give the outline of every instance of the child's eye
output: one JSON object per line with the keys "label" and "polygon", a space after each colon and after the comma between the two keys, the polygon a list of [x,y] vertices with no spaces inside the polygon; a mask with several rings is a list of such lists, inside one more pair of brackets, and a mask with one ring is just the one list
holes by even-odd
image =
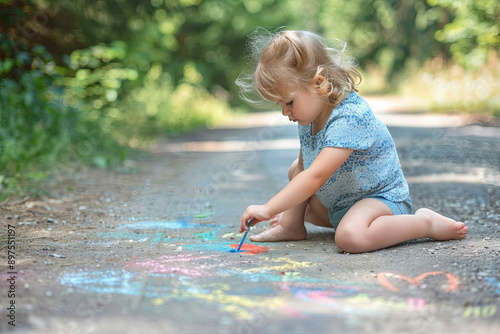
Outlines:
{"label": "child's eye", "polygon": [[286,103],[287,106],[289,106],[293,105],[293,100],[291,100],[291,101]]}

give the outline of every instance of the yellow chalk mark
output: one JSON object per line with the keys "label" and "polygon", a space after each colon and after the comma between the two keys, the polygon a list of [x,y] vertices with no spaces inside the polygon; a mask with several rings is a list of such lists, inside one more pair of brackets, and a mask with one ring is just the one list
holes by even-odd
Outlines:
{"label": "yellow chalk mark", "polygon": [[407,310],[407,305],[406,301],[392,301],[380,296],[375,297],[371,297],[365,293],[360,293],[353,297],[345,299],[346,304],[350,304],[355,306],[356,308],[361,309],[367,310],[388,311],[399,312]]}
{"label": "yellow chalk mark", "polygon": [[254,308],[264,309],[270,311],[278,309],[286,304],[282,298],[276,297],[262,297],[256,298],[253,296],[227,294],[226,292],[229,290],[229,286],[223,285],[216,289],[207,289],[209,286],[200,286],[199,288],[185,289],[174,289],[170,296],[153,299],[153,304],[156,306],[160,306],[170,301],[193,299],[200,301],[204,301],[211,304],[218,304],[221,309],[231,313],[238,319],[247,320],[252,318],[252,312],[248,312]]}
{"label": "yellow chalk mark", "polygon": [[310,267],[312,263],[310,262],[295,261],[285,257],[274,259],[275,258],[264,257],[263,259],[267,262],[272,262],[279,263],[279,265],[271,266],[267,267],[251,268],[244,271],[250,272],[271,271],[273,270],[283,272],[288,272],[293,271],[297,269],[303,268]]}

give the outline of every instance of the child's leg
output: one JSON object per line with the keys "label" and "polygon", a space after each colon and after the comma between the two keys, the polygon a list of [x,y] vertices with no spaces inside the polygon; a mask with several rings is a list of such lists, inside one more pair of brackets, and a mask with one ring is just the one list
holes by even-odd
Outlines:
{"label": "child's leg", "polygon": [[366,252],[384,248],[405,241],[421,238],[430,238],[438,240],[464,239],[468,229],[464,224],[438,214],[428,209],[420,209],[413,215],[394,215],[387,205],[376,199],[364,199],[354,205],[346,214],[341,221],[336,231],[335,240],[337,246],[345,252],[354,253]]}
{"label": "child's leg", "polygon": [[[314,194],[307,202],[306,209],[304,215],[304,220],[318,226],[324,227],[333,228],[328,215],[328,209],[325,207]],[[284,213],[280,213],[271,219],[270,222],[271,227],[274,227],[280,224],[282,217]]]}
{"label": "child's leg", "polygon": [[[314,194],[313,196],[304,202],[276,216],[270,221],[272,228],[261,233],[255,236],[251,236],[250,239],[255,242],[280,241],[287,241],[302,240],[307,237],[307,232],[304,223],[304,219],[319,226],[332,227],[329,221],[327,210],[319,201]],[[300,172],[298,168],[298,159],[291,165],[288,176],[290,180]]]}
{"label": "child's leg", "polygon": [[307,232],[304,223],[304,214],[307,203],[306,201],[284,212],[279,218],[279,223],[274,225],[272,228],[250,238],[251,241],[258,242],[287,241],[302,240],[307,237]]}

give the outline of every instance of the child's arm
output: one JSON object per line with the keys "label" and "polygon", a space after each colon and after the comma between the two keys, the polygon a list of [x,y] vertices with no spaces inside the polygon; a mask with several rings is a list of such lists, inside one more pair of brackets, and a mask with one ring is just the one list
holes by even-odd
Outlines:
{"label": "child's arm", "polygon": [[314,160],[309,168],[299,173],[276,195],[264,205],[253,205],[248,207],[241,219],[241,223],[240,232],[246,230],[247,223],[251,218],[255,218],[254,224],[260,221],[268,220],[274,216],[305,201],[315,193],[345,161],[353,151],[352,149],[328,147],[324,147]]}

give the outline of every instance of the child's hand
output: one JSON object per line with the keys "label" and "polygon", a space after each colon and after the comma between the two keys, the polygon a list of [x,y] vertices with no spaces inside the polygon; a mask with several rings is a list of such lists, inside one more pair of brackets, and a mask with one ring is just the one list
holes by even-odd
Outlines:
{"label": "child's hand", "polygon": [[253,205],[248,207],[241,219],[241,223],[239,231],[241,233],[248,229],[248,221],[254,217],[253,226],[259,222],[268,220],[272,218],[272,216],[265,205]]}

